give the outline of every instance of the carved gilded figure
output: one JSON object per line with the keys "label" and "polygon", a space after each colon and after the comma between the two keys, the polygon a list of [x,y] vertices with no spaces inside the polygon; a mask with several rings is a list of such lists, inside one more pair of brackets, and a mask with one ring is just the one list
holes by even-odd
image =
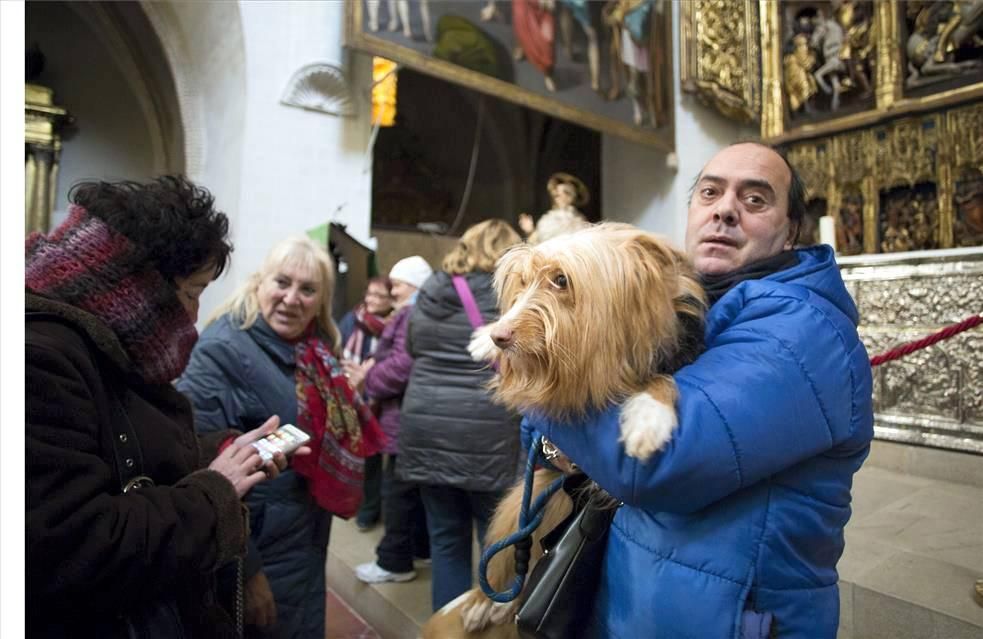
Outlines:
{"label": "carved gilded figure", "polygon": [[955,246],[976,246],[983,245],[983,175],[978,174],[973,178],[961,181],[957,186],[954,196],[955,212],[955,219],[953,228],[954,242]]}
{"label": "carved gilded figure", "polygon": [[846,67],[841,58],[841,52],[844,46],[844,31],[841,25],[834,19],[819,12],[815,19],[815,25],[810,41],[811,46],[820,53],[822,60],[821,64],[813,74],[818,85],[823,92],[832,95],[831,104],[831,110],[835,111],[839,108],[840,94],[850,86],[845,85],[841,78],[846,72]]}
{"label": "carved gilded figure", "polygon": [[837,251],[843,255],[857,255],[863,253],[863,198],[858,195],[848,195],[843,198],[836,227],[837,241]]}
{"label": "carved gilded figure", "polygon": [[816,63],[816,58],[809,44],[809,39],[807,35],[801,33],[794,36],[792,42],[792,51],[784,56],[784,73],[785,87],[788,99],[790,112],[795,113],[804,107],[808,113],[811,109],[810,101],[817,92],[817,83],[812,73]]}
{"label": "carved gilded figure", "polygon": [[937,199],[934,193],[907,190],[889,195],[884,203],[881,248],[881,252],[897,252],[937,248]]}
{"label": "carved gilded figure", "polygon": [[872,89],[871,59],[876,43],[875,29],[868,11],[868,3],[844,2],[836,10],[837,21],[845,31],[845,38],[839,56],[846,68],[849,80],[860,90],[862,96],[870,96]]}
{"label": "carved gilded figure", "polygon": [[907,7],[907,16],[911,25],[911,31],[906,44],[908,64],[908,75],[904,84],[910,88],[983,66],[983,60],[978,58],[956,60],[956,52],[963,47],[982,47],[981,31],[983,27],[983,0],[958,0],[943,2],[908,2]]}

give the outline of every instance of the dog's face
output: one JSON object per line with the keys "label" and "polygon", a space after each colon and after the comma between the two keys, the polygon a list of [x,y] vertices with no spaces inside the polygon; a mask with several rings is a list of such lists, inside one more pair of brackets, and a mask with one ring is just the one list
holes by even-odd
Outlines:
{"label": "dog's face", "polygon": [[619,400],[642,388],[662,361],[673,356],[681,334],[678,313],[693,309],[692,299],[703,301],[703,292],[686,258],[658,237],[624,224],[603,224],[532,246],[516,247],[501,258],[494,276],[502,313],[500,320],[488,327],[487,334],[498,348],[490,352],[501,372],[493,384],[498,397],[507,405],[518,410],[536,410],[555,416],[575,414]]}

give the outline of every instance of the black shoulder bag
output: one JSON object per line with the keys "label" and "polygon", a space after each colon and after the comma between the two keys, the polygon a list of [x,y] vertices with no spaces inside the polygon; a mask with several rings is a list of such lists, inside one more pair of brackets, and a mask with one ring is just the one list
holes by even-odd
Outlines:
{"label": "black shoulder bag", "polygon": [[617,502],[584,475],[578,474],[566,478],[563,488],[574,500],[575,510],[568,519],[542,538],[541,544],[546,552],[533,569],[526,583],[524,599],[516,616],[519,636],[523,639],[571,639],[581,635],[589,620],[596,594],[605,553],[608,531],[618,506]]}

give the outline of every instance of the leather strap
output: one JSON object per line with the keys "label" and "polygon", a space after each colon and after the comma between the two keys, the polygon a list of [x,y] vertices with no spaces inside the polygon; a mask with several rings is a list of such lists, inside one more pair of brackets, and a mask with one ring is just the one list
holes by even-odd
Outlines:
{"label": "leather strap", "polygon": [[476,330],[484,325],[484,321],[479,310],[473,294],[464,277],[460,275],[454,275],[452,280],[459,297],[461,299],[464,309],[473,328]]}

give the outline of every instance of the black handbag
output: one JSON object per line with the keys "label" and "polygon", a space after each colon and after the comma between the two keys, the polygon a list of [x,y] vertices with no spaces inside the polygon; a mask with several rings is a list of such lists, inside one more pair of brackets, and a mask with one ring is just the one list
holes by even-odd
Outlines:
{"label": "black handbag", "polygon": [[580,635],[587,625],[596,593],[605,552],[608,532],[618,505],[608,494],[587,479],[585,475],[580,474],[566,478],[563,488],[574,498],[575,510],[567,520],[541,539],[544,554],[531,572],[524,589],[524,599],[516,616],[519,637],[523,639],[571,639]]}

